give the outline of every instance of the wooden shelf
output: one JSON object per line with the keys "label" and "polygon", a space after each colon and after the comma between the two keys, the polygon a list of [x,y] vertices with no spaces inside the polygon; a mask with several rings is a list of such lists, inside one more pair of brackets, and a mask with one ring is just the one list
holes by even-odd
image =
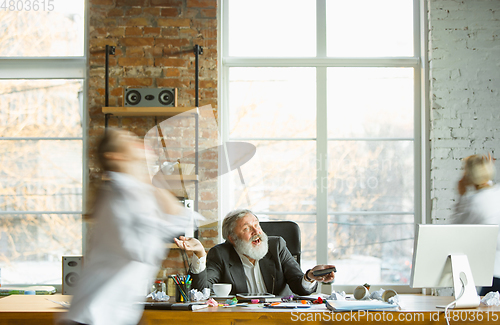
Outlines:
{"label": "wooden shelf", "polygon": [[[184,182],[188,182],[197,181],[198,179],[198,175],[181,175],[183,176],[177,175],[163,175],[163,177],[162,178],[167,181],[179,181],[183,180]],[[107,181],[112,180],[106,175],[102,175],[101,178],[103,181]]]}
{"label": "wooden shelf", "polygon": [[154,186],[161,188],[165,188],[171,191],[175,195],[181,197],[185,197],[185,189],[186,187],[196,183],[198,180],[198,175],[182,175],[184,176],[176,175],[164,175],[161,173],[157,173],[153,178],[152,182]]}
{"label": "wooden shelf", "polygon": [[186,182],[187,181],[197,181],[198,179],[198,175],[164,175],[163,178],[168,181],[178,181],[182,180]]}
{"label": "wooden shelf", "polygon": [[102,107],[102,112],[105,114],[111,114],[117,116],[166,116],[171,117],[192,110],[196,110],[197,113],[197,107]]}

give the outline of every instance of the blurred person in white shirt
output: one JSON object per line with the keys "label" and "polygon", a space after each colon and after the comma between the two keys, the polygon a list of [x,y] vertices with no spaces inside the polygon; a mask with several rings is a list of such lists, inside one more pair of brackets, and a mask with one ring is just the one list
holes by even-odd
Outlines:
{"label": "blurred person in white shirt", "polygon": [[63,318],[63,324],[113,325],[134,325],[139,322],[143,309],[139,302],[144,300],[147,293],[147,285],[156,275],[161,262],[167,256],[164,242],[172,240],[174,236],[182,232],[189,219],[190,212],[182,207],[174,196],[167,191],[152,186],[147,172],[143,142],[130,132],[108,128],[98,148],[98,159],[110,178],[101,186],[91,218],[93,225],[84,263],[84,268],[68,312]]}
{"label": "blurred person in white shirt", "polygon": [[[455,208],[455,212],[452,219],[454,223],[467,224],[492,224],[496,225],[500,224],[500,186],[494,185],[492,181],[495,175],[494,160],[489,153],[488,156],[472,155],[464,158],[464,173],[458,184],[459,198]],[[483,287],[479,295],[483,296],[490,291],[500,291],[500,232],[499,234],[493,274],[493,283],[491,287]]]}

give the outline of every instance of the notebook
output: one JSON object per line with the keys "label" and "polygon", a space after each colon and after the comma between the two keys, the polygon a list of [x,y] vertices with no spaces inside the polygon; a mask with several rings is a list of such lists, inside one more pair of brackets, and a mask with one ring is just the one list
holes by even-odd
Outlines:
{"label": "notebook", "polygon": [[385,302],[377,300],[347,300],[343,301],[337,300],[327,300],[326,305],[329,310],[336,311],[349,311],[366,310],[389,309],[399,307],[396,305]]}

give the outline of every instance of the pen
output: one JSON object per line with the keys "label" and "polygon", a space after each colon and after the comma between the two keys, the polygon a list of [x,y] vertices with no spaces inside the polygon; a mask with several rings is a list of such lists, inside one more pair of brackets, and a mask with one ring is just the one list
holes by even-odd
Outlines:
{"label": "pen", "polygon": [[255,298],[255,299],[244,298],[241,298],[237,300],[240,301],[244,302],[259,303],[266,303],[266,299],[262,298],[262,299]]}
{"label": "pen", "polygon": [[179,291],[185,300],[185,301],[189,301],[188,300],[186,293],[183,290],[180,282],[178,278],[177,277],[177,276],[172,277],[174,278],[174,283],[176,284]]}

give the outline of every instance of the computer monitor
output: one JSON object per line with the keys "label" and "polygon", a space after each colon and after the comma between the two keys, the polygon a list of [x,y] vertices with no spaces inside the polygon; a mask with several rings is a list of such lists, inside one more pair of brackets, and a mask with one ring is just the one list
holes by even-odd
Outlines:
{"label": "computer monitor", "polygon": [[414,247],[410,286],[414,288],[427,288],[454,287],[455,300],[454,308],[473,308],[479,306],[480,301],[475,286],[492,286],[493,272],[499,227],[498,225],[424,225],[417,225]]}

